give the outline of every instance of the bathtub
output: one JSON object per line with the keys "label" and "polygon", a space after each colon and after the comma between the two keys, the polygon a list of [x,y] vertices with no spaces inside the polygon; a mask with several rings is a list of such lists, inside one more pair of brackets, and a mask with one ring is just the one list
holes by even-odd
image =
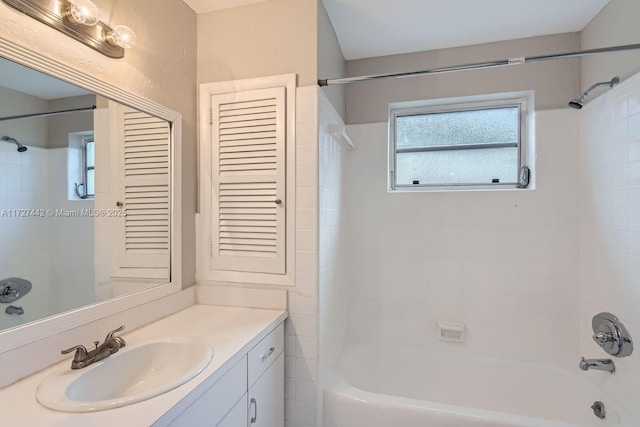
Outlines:
{"label": "bathtub", "polygon": [[[346,347],[339,363],[337,379],[324,391],[324,427],[476,427],[637,427],[640,423],[634,423],[622,416],[619,405],[594,385],[587,381],[587,376],[612,375],[608,373],[595,371],[570,373],[549,366],[484,358],[392,348],[362,347]],[[596,400],[605,403],[606,419],[600,419],[594,415],[591,406]]]}

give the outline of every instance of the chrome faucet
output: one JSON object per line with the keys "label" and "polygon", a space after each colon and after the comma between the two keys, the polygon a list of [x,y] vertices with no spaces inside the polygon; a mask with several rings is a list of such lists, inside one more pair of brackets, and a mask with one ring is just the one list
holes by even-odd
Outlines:
{"label": "chrome faucet", "polygon": [[75,350],[74,358],[71,364],[71,369],[81,369],[101,360],[118,351],[118,350],[126,345],[125,340],[121,337],[114,336],[114,333],[124,330],[124,326],[122,326],[108,333],[103,343],[99,345],[99,341],[94,341],[95,349],[88,351],[84,345],[78,345],[68,349],[61,351],[61,354],[67,354]]}
{"label": "chrome faucet", "polygon": [[606,371],[612,373],[615,371],[615,366],[613,360],[609,359],[586,359],[582,356],[579,365],[579,369],[586,371],[590,369]]}

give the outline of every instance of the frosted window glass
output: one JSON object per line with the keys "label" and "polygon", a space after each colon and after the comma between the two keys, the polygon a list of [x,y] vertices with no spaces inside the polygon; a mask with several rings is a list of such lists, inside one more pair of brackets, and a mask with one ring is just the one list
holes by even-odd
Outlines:
{"label": "frosted window glass", "polygon": [[87,183],[86,181],[87,189],[87,195],[90,196],[94,196],[95,194],[95,172],[92,168],[91,170],[87,170]]}
{"label": "frosted window glass", "polygon": [[517,182],[518,149],[514,147],[501,148],[454,150],[401,153],[397,153],[396,181],[397,185],[409,185],[418,183],[425,184],[445,185],[450,184],[490,184],[497,180],[502,183],[512,183]]}
{"label": "frosted window glass", "polygon": [[446,112],[396,117],[396,143],[398,149],[420,147],[450,146],[474,144],[514,143],[519,140],[518,107],[506,107],[481,110]]}
{"label": "frosted window glass", "polygon": [[87,167],[94,167],[95,165],[95,149],[94,142],[92,141],[87,141],[86,144],[86,163]]}
{"label": "frosted window glass", "polygon": [[489,101],[483,106],[478,103],[474,105],[452,104],[445,105],[439,110],[433,107],[418,109],[395,110],[393,116],[395,133],[393,167],[394,186],[407,186],[420,185],[427,186],[517,184],[520,159],[521,104],[518,99],[497,105],[495,101]]}

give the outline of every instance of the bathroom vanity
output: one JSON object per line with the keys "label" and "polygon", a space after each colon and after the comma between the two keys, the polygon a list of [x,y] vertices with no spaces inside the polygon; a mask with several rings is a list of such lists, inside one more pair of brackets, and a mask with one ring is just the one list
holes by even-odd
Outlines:
{"label": "bathroom vanity", "polygon": [[[284,422],[284,336],[283,323],[287,316],[286,311],[227,307],[197,304],[125,335],[127,346],[135,347],[139,343],[170,337],[181,337],[197,339],[209,345],[213,351],[212,361],[191,380],[176,388],[156,397],[126,406],[95,412],[61,412],[47,409],[36,400],[36,388],[47,377],[70,366],[70,359],[48,368],[0,390],[0,397],[11,410],[3,414],[3,424],[14,426],[109,426],[114,424],[157,427],[164,426],[282,426]],[[108,358],[98,363],[110,363]]]}

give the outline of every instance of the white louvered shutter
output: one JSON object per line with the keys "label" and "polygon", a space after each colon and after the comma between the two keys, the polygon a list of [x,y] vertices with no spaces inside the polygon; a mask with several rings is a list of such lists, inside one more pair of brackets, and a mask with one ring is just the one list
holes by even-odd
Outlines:
{"label": "white louvered shutter", "polygon": [[210,254],[210,269],[225,270],[281,274],[285,274],[285,183],[286,101],[284,87],[238,92],[212,96],[212,214]]}
{"label": "white louvered shutter", "polygon": [[126,212],[126,216],[118,218],[116,228],[118,267],[126,269],[144,268],[149,269],[157,268],[168,269],[170,260],[170,129],[169,122],[131,108],[120,106],[118,113],[119,135],[121,143],[119,172],[120,178],[119,201]]}

